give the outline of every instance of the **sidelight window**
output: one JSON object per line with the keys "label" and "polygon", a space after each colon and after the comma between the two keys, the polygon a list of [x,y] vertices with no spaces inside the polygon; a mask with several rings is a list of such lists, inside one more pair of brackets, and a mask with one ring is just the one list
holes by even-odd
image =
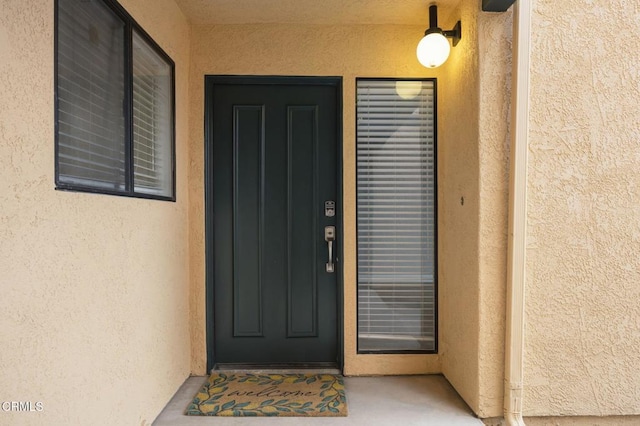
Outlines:
{"label": "sidelight window", "polygon": [[114,0],[56,0],[56,187],[63,189],[169,200],[175,200],[174,93],[174,63]]}
{"label": "sidelight window", "polygon": [[436,80],[357,79],[357,223],[358,349],[359,353],[435,352],[437,328],[436,277]]}

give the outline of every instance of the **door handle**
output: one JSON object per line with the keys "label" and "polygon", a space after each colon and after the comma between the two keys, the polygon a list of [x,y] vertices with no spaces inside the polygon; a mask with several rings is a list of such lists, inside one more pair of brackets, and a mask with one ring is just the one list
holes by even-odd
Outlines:
{"label": "door handle", "polygon": [[325,240],[328,246],[328,261],[326,264],[326,272],[333,273],[335,270],[333,259],[333,243],[335,240],[335,226],[325,226]]}

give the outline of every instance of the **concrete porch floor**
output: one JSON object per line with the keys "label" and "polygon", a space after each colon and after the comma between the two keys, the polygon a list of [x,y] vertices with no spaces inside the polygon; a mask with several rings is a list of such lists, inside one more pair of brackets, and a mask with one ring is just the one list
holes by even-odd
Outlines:
{"label": "concrete porch floor", "polygon": [[366,426],[377,425],[466,426],[483,425],[482,421],[475,417],[469,408],[443,376],[437,375],[420,376],[350,377],[344,378],[349,412],[348,417],[336,418],[325,417],[253,418],[236,418],[193,416],[184,416],[184,411],[208,377],[201,376],[188,378],[154,422],[155,426],[194,426],[217,425],[221,426],[264,425],[359,425]]}

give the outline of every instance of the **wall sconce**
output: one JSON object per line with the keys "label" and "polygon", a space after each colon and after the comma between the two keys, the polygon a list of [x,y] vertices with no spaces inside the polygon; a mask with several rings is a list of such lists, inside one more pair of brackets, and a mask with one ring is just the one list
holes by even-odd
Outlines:
{"label": "wall sconce", "polygon": [[417,58],[422,65],[429,68],[435,68],[443,64],[447,59],[450,53],[450,46],[447,37],[452,39],[453,46],[456,46],[461,39],[461,21],[458,21],[453,29],[448,31],[444,31],[438,27],[437,20],[437,6],[433,3],[429,8],[429,27],[425,32],[425,36],[422,38],[417,47]]}

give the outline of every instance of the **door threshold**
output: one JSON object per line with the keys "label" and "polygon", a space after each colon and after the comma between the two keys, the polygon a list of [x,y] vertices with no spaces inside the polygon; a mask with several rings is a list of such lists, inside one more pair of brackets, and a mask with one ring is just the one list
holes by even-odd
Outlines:
{"label": "door threshold", "polygon": [[245,363],[217,363],[214,367],[211,373],[222,372],[238,372],[261,373],[261,372],[273,374],[341,374],[341,371],[338,367],[337,363],[293,363],[271,364]]}

